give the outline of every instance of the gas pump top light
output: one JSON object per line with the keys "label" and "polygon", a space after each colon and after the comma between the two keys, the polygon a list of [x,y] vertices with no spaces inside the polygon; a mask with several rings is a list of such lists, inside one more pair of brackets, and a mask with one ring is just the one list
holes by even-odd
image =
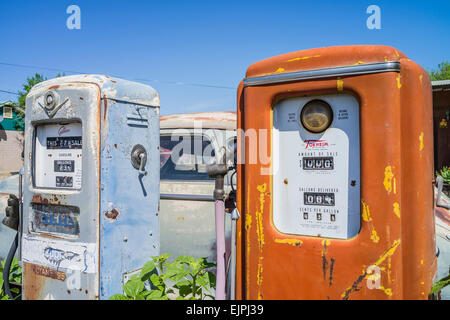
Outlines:
{"label": "gas pump top light", "polygon": [[300,116],[300,120],[304,128],[309,131],[313,133],[320,133],[324,131],[331,125],[333,118],[333,113],[332,109],[329,104],[322,100],[312,100],[307,103],[303,108]]}

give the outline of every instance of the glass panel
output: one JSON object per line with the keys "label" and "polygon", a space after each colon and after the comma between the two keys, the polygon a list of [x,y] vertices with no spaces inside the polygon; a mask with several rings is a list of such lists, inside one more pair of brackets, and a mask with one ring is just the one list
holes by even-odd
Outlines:
{"label": "glass panel", "polygon": [[211,164],[215,163],[215,153],[211,142],[204,137],[200,136],[186,136],[176,137],[175,141],[172,141],[172,137],[168,136],[161,136],[160,141],[160,180],[174,180],[203,181],[214,180],[207,175],[207,166]]}

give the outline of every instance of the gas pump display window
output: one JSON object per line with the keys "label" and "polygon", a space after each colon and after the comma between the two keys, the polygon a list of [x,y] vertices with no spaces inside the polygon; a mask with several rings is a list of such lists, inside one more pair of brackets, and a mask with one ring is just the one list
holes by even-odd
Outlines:
{"label": "gas pump display window", "polygon": [[343,239],[350,239],[360,231],[360,186],[359,103],[353,96],[345,94],[285,99],[274,105],[273,122],[273,185],[274,189],[273,222],[278,231],[287,234]]}
{"label": "gas pump display window", "polygon": [[57,124],[41,125],[36,127],[35,152],[34,180],[36,188],[43,188],[62,189],[77,190],[81,189],[82,171],[82,127],[81,123],[70,123],[66,124]]}

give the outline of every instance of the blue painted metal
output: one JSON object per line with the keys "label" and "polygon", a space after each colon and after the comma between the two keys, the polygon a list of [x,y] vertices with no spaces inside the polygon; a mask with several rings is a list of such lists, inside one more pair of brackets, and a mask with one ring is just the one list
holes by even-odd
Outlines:
{"label": "blue painted metal", "polygon": [[[129,273],[141,267],[151,256],[159,254],[158,212],[159,192],[159,95],[150,86],[100,75],[81,75],[57,78],[35,85],[28,95],[25,122],[25,147],[24,208],[20,247],[23,264],[23,299],[108,299],[111,295],[122,292],[123,278]],[[34,182],[36,175],[53,176],[53,162],[71,152],[82,172],[72,178],[77,184],[75,188],[61,188],[51,179],[37,187]],[[44,136],[36,136],[36,132],[48,129],[47,138],[58,139],[68,132],[68,126],[82,135],[82,149],[55,152],[45,147]],[[131,160],[131,150],[136,143],[145,147],[147,155],[147,161],[144,169],[149,173],[141,177]],[[59,228],[47,225],[36,228],[45,213],[57,216],[60,223],[65,217],[77,220],[79,232],[66,231],[75,227],[75,223]],[[48,108],[46,101],[51,92],[57,101],[54,108]],[[41,153],[40,167],[34,162],[37,144]],[[82,126],[73,126],[74,120]],[[56,125],[61,127],[53,134]],[[38,212],[36,205],[45,212]],[[70,206],[78,209],[70,211]]]}
{"label": "blue painted metal", "polygon": [[[102,109],[102,127],[101,158],[101,194],[100,223],[100,299],[106,299],[114,294],[122,292],[122,285],[121,281],[126,274],[141,268],[150,257],[159,254],[159,219],[158,214],[159,192],[159,109],[139,104],[109,101],[108,107]],[[141,144],[147,150],[146,176],[142,175],[131,165],[130,156],[133,145]],[[133,121],[128,121],[133,114]]]}

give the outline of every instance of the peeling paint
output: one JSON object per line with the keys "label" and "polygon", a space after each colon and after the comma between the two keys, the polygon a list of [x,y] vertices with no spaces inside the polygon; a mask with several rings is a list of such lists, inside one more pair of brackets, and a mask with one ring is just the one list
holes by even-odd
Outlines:
{"label": "peeling paint", "polygon": [[339,91],[343,91],[344,87],[344,81],[339,78],[338,77],[337,84],[337,90]]}
{"label": "peeling paint", "polygon": [[394,209],[393,209],[395,214],[399,219],[400,217],[400,210],[399,205],[396,201],[393,205]]}
{"label": "peeling paint", "polygon": [[257,280],[258,287],[259,286],[261,286],[263,281],[263,267],[262,263],[263,257],[260,257],[258,265]]}
{"label": "peeling paint", "polygon": [[256,211],[256,218],[257,228],[256,230],[258,238],[259,248],[261,252],[264,244],[264,239],[263,220],[263,216],[265,199],[267,186],[265,183],[262,185],[257,186],[257,189],[260,193],[259,199],[260,201],[260,206],[259,210]]}
{"label": "peeling paint", "polygon": [[[392,167],[391,166],[387,166],[385,169],[385,175],[383,184],[385,188],[388,193],[392,192],[392,182],[394,178],[394,175],[392,171]],[[396,193],[395,191],[394,193]]]}
{"label": "peeling paint", "polygon": [[317,58],[321,56],[319,55],[315,55],[313,56],[299,57],[288,60],[287,61],[287,62],[291,62],[296,61],[305,60],[313,58]]}
{"label": "peeling paint", "polygon": [[323,279],[326,280],[326,273],[328,266],[328,261],[326,257],[327,249],[327,248],[330,244],[330,241],[328,240],[323,240],[322,243],[323,248],[321,253],[322,259],[322,267]]}
{"label": "peeling paint", "polygon": [[277,243],[284,244],[288,244],[292,246],[299,247],[303,244],[303,241],[302,241],[298,239],[275,239],[276,244]]}
{"label": "peeling paint", "polygon": [[396,81],[397,79],[397,85],[398,89],[401,89],[402,85],[401,80],[401,75],[398,75]]}
{"label": "peeling paint", "polygon": [[424,132],[421,132],[421,133],[419,137],[420,144],[419,146],[419,150],[422,151],[424,147]]}
{"label": "peeling paint", "polygon": [[370,237],[374,243],[378,243],[380,239],[373,225],[373,223],[372,219],[370,215],[370,209],[368,205],[362,200],[361,201],[361,202],[363,206],[362,217],[364,221],[369,223],[369,227],[371,231],[371,237]]}
{"label": "peeling paint", "polygon": [[[353,284],[349,287],[342,293],[341,298],[344,300],[348,300],[350,294],[355,291],[359,291],[361,288],[358,287],[359,285],[362,281],[370,276],[367,272],[367,269],[364,269],[362,273]],[[371,265],[375,266],[380,266],[385,260],[393,255],[398,247],[401,243],[401,239],[398,239],[393,242],[392,246],[388,249],[380,256],[376,262]],[[383,288],[384,289],[386,294],[391,295],[392,295],[392,290],[390,289],[385,289]],[[380,285],[380,290],[382,287]],[[388,291],[386,293],[386,290],[390,290]]]}

